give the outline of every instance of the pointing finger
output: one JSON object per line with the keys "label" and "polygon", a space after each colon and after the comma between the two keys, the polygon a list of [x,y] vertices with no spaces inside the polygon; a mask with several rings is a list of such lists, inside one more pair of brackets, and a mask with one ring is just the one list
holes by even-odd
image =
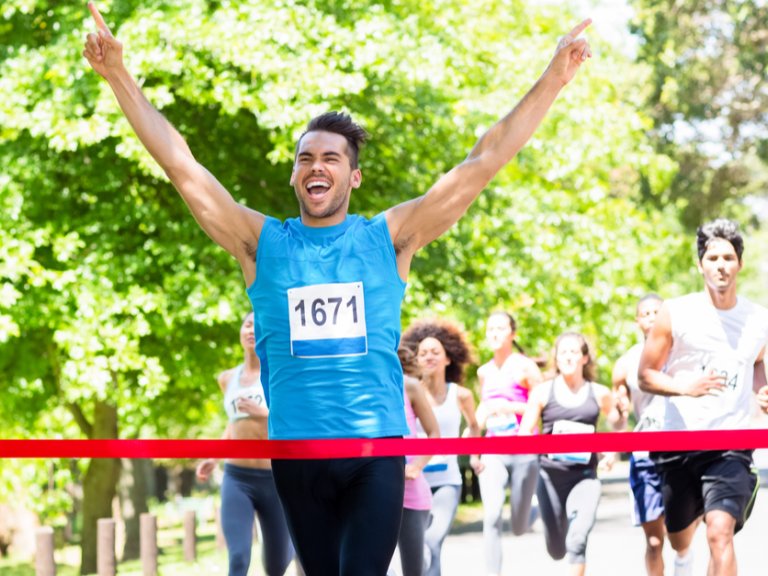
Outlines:
{"label": "pointing finger", "polygon": [[592,22],[591,18],[587,18],[574,27],[566,36],[571,38],[569,39],[574,39],[578,37]]}
{"label": "pointing finger", "polygon": [[106,34],[111,36],[111,32],[97,8],[94,2],[88,2],[87,6],[98,28],[106,33]]}

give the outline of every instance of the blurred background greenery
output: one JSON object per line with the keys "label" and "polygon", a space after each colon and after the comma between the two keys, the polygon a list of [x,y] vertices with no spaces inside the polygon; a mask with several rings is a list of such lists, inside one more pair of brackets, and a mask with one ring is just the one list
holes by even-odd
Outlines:
{"label": "blurred background greenery", "polygon": [[[701,286],[695,267],[694,230],[702,221],[724,215],[742,223],[747,242],[742,293],[766,304],[766,211],[768,86],[766,82],[768,7],[762,0],[662,0],[526,2],[522,0],[104,0],[98,6],[125,48],[125,59],[150,100],[178,127],[201,162],[244,204],[283,219],[299,213],[288,180],[295,141],[309,117],[329,109],[347,110],[370,131],[372,138],[361,158],[365,184],[352,195],[351,210],[368,216],[425,192],[438,176],[463,159],[479,134],[515,103],[542,72],[560,35],[587,14],[596,20],[588,35],[595,55],[565,91],[527,147],[502,171],[458,225],[416,256],[404,306],[403,325],[424,316],[452,317],[467,329],[482,361],[489,358],[482,341],[484,319],[491,310],[505,308],[517,316],[520,342],[532,355],[548,355],[555,336],[567,328],[585,332],[596,350],[601,382],[608,383],[612,364],[638,337],[632,321],[636,299],[650,290],[670,298]],[[248,306],[237,264],[207,238],[132,133],[108,88],[80,56],[85,35],[94,29],[83,0],[3,0],[0,4],[0,326],[1,438],[217,438],[225,425],[214,375],[241,360],[236,330]],[[94,521],[120,502],[128,521],[149,507],[151,466],[106,460],[73,462],[0,461],[0,499],[31,508],[43,524],[69,526],[68,539],[83,543],[82,573],[95,567]],[[126,559],[138,549],[128,544]]]}

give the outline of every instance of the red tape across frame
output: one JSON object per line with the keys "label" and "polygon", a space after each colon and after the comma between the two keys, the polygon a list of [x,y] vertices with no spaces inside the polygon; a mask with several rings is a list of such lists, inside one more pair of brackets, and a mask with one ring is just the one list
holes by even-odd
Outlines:
{"label": "red tape across frame", "polygon": [[591,434],[567,434],[484,438],[392,439],[257,440],[72,440],[22,439],[0,440],[0,458],[260,458],[283,459],[318,459],[383,456],[458,454],[537,454],[546,453],[715,450],[768,448],[768,429],[751,429],[745,430],[599,433]]}

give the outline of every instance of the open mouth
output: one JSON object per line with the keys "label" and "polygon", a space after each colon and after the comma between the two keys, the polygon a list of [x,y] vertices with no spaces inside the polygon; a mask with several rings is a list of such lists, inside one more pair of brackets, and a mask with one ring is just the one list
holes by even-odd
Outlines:
{"label": "open mouth", "polygon": [[318,199],[323,197],[330,189],[330,183],[324,180],[315,180],[317,179],[308,181],[305,187],[308,194],[310,198]]}

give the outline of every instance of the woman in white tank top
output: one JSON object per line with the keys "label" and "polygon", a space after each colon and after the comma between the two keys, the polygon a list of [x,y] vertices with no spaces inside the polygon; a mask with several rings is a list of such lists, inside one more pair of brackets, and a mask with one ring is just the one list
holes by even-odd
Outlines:
{"label": "woman in white tank top", "polygon": [[[455,324],[442,320],[418,321],[405,331],[402,338],[403,345],[416,350],[422,385],[426,392],[439,426],[441,437],[459,437],[462,415],[467,424],[463,436],[480,437],[480,432],[475,413],[475,402],[471,391],[462,386],[464,368],[473,358],[465,335]],[[424,572],[424,576],[440,576],[440,555],[443,541],[447,535],[456,512],[461,494],[462,479],[456,456],[434,456],[423,470],[433,494],[431,521],[425,535],[425,541],[430,557]],[[473,458],[470,464],[479,472],[479,459]]]}
{"label": "woman in white tank top", "polygon": [[[229,561],[229,576],[246,576],[250,565],[253,525],[258,516],[262,537],[263,551],[261,556],[264,572],[270,575],[284,575],[294,555],[286,521],[273,480],[270,460],[266,459],[226,459],[221,490],[221,510],[222,526],[227,546]],[[261,381],[260,361],[256,354],[253,316],[250,312],[244,319],[240,329],[240,342],[244,352],[243,363],[220,374],[217,379],[224,396],[224,405],[229,421],[222,438],[241,440],[266,440],[268,411]],[[206,482],[218,463],[216,459],[207,459],[198,464],[196,472],[199,480]]]}

